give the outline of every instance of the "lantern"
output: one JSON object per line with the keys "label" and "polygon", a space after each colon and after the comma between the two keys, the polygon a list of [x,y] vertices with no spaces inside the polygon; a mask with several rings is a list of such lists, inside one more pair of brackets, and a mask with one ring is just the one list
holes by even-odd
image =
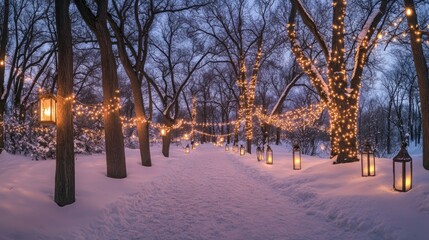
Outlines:
{"label": "lantern", "polygon": [[233,152],[237,152],[238,150],[238,145],[236,144],[234,144],[233,148]]}
{"label": "lantern", "polygon": [[41,94],[39,98],[39,108],[40,114],[39,123],[42,124],[48,124],[46,125],[52,124],[56,124],[56,100],[54,95],[50,94]]}
{"label": "lantern", "polygon": [[266,158],[266,164],[268,164],[272,165],[273,163],[273,152],[269,145],[267,145]]}
{"label": "lantern", "polygon": [[371,148],[371,144],[369,142],[365,142],[365,145],[363,150],[361,153],[361,162],[362,176],[364,177],[371,176],[375,176],[375,159],[374,152]]}
{"label": "lantern", "polygon": [[229,151],[229,145],[227,143],[225,146],[225,151]]}
{"label": "lantern", "polygon": [[244,156],[245,154],[245,149],[243,145],[240,145],[240,156]]}
{"label": "lantern", "polygon": [[293,148],[293,170],[301,170],[301,151],[299,145],[294,145]]}
{"label": "lantern", "polygon": [[394,190],[401,192],[405,192],[409,191],[412,187],[412,159],[408,153],[406,149],[407,144],[403,143],[399,152],[393,159],[393,184]]}
{"label": "lantern", "polygon": [[257,147],[256,151],[257,155],[257,159],[258,161],[262,161],[263,160],[263,156],[264,152],[260,147]]}
{"label": "lantern", "polygon": [[192,150],[195,150],[196,148],[196,143],[193,141],[192,140],[191,146]]}
{"label": "lantern", "polygon": [[190,147],[188,143],[185,148],[185,153],[190,153]]}
{"label": "lantern", "polygon": [[184,134],[184,137],[182,137],[186,140],[189,140],[189,135],[188,134]]}
{"label": "lantern", "polygon": [[168,131],[164,128],[161,128],[160,131],[160,135],[162,136],[166,136],[167,132]]}

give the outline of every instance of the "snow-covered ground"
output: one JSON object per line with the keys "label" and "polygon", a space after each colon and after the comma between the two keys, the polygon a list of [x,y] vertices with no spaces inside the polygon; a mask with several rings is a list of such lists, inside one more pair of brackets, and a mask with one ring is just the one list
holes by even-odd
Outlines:
{"label": "snow-covered ground", "polygon": [[106,178],[104,155],[78,155],[76,162],[76,203],[62,208],[57,206],[52,200],[53,192],[55,160],[32,161],[28,158],[4,153],[0,154],[0,239],[335,239],[427,239],[429,232],[429,172],[422,169],[421,156],[414,154],[414,187],[410,192],[400,193],[392,190],[392,161],[388,159],[377,159],[377,177],[366,178],[360,177],[360,162],[332,166],[332,160],[315,157],[303,156],[302,171],[292,171],[291,152],[285,147],[273,146],[275,164],[271,165],[256,161],[255,154],[242,156],[205,143],[187,155],[180,147],[172,146],[170,159],[162,157],[158,146],[152,147],[153,167],[147,168],[140,165],[138,150],[126,149],[128,177],[122,180]]}

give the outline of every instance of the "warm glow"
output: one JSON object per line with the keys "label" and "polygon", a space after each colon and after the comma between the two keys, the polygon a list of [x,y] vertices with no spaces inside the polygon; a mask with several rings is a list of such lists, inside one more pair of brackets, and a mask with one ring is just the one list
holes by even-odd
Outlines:
{"label": "warm glow", "polygon": [[383,38],[383,34],[381,32],[377,34],[377,39],[382,39]]}
{"label": "warm glow", "polygon": [[2,60],[0,60],[0,66],[4,66],[4,61]]}
{"label": "warm glow", "polygon": [[299,156],[295,156],[294,159],[294,169],[300,169],[301,159]]}
{"label": "warm glow", "polygon": [[48,107],[44,109],[43,112],[44,116],[48,117],[49,119],[51,115],[51,107]]}
{"label": "warm glow", "polygon": [[411,16],[413,13],[412,9],[410,8],[406,8],[406,12],[405,10],[407,16]]}
{"label": "warm glow", "polygon": [[166,129],[161,129],[160,132],[161,137],[162,136],[166,136]]}

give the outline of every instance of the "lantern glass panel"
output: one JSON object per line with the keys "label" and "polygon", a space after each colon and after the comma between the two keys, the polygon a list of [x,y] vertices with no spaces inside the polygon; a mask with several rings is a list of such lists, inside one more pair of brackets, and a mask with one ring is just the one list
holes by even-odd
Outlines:
{"label": "lantern glass panel", "polygon": [[246,155],[245,154],[245,149],[241,144],[240,149],[240,156]]}
{"label": "lantern glass panel", "polygon": [[363,177],[370,176],[375,176],[375,158],[374,153],[371,149],[371,146],[367,143],[364,150],[361,153],[361,163],[362,175]]}
{"label": "lantern glass panel", "polygon": [[190,152],[190,148],[189,144],[187,145],[186,145],[185,149],[185,153],[189,153]]}
{"label": "lantern glass panel", "polygon": [[273,164],[273,153],[272,149],[268,146],[267,148],[266,155],[266,164]]}
{"label": "lantern glass panel", "polygon": [[162,136],[166,136],[166,129],[162,128],[160,131],[160,135]]}
{"label": "lantern glass panel", "polygon": [[229,151],[229,145],[227,143],[225,146],[225,151]]}
{"label": "lantern glass panel", "polygon": [[40,96],[40,123],[43,124],[55,124],[56,120],[56,101],[54,97],[55,96],[50,95]]}
{"label": "lantern glass panel", "polygon": [[293,169],[296,170],[300,170],[301,168],[301,152],[299,146],[294,146],[293,149]]}
{"label": "lantern glass panel", "polygon": [[411,165],[411,160],[407,162],[394,162],[395,166],[394,167],[394,178],[395,176],[394,183],[394,188],[395,190],[404,192],[409,191],[412,187]]}

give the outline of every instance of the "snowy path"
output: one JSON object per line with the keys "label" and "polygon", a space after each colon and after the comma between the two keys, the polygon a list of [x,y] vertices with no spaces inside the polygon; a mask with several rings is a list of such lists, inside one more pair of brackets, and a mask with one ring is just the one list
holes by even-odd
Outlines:
{"label": "snowy path", "polygon": [[320,236],[328,236],[332,239],[364,239],[365,236],[355,232],[348,232],[316,216],[307,215],[305,210],[288,197],[278,193],[266,183],[255,180],[247,171],[242,171],[240,165],[233,163],[236,156],[222,151],[218,148],[206,145],[191,153],[192,159],[179,159],[184,163],[177,164],[178,168],[170,175],[162,177],[156,182],[147,185],[138,193],[123,198],[111,205],[98,216],[96,221],[64,237],[66,238],[83,239],[320,239]]}

